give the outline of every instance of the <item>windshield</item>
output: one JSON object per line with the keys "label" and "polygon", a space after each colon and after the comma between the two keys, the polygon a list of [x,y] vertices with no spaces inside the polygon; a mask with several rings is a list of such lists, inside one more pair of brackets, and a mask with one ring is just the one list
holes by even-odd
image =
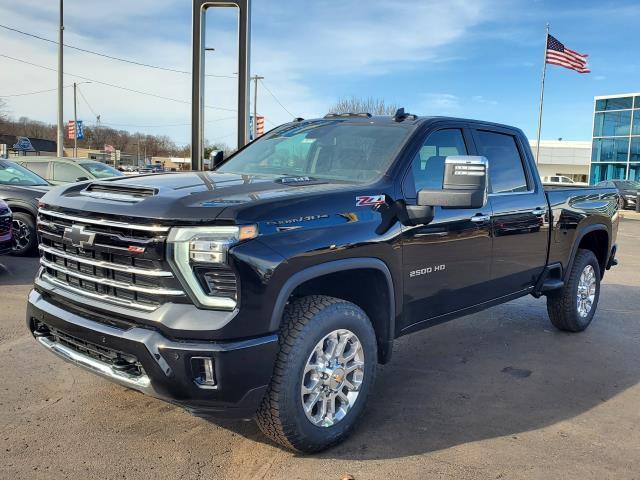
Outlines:
{"label": "windshield", "polygon": [[354,182],[369,182],[385,173],[393,160],[396,153],[411,131],[403,126],[347,123],[341,120],[316,120],[287,125],[266,135],[233,156],[217,170],[224,173],[281,175],[292,176],[309,176],[313,178],[330,179]]}
{"label": "windshield", "polygon": [[7,185],[34,186],[44,186],[49,185],[45,180],[29,170],[13,162],[5,161],[7,162],[0,162],[0,184]]}
{"label": "windshield", "polygon": [[619,181],[621,182],[617,182],[618,186],[618,188],[628,190],[633,190],[640,189],[640,182],[634,181]]}
{"label": "windshield", "polygon": [[108,178],[116,176],[123,176],[123,173],[119,171],[108,165],[98,162],[84,162],[80,164],[87,170],[96,178]]}

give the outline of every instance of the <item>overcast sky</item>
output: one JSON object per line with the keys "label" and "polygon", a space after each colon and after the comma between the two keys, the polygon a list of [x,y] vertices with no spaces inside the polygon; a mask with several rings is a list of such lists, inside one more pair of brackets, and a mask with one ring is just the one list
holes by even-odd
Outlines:
{"label": "overcast sky", "polygon": [[[640,4],[636,1],[577,1],[573,2],[509,0],[386,1],[378,0],[253,0],[252,72],[266,77],[259,89],[258,111],[266,117],[268,128],[290,120],[293,115],[307,118],[323,115],[340,96],[374,96],[405,107],[409,112],[427,115],[453,115],[491,120],[520,126],[531,137],[535,137],[545,22],[550,21],[552,34],[571,49],[590,54],[591,74],[583,75],[555,66],[548,67],[543,138],[590,139],[594,95],[640,91],[637,29],[640,24]],[[182,70],[190,70],[190,0],[65,0],[65,44],[146,63]],[[85,99],[79,98],[79,118],[91,125],[99,113],[103,124],[128,130],[169,135],[177,144],[189,144],[189,105],[93,83],[80,85]],[[206,138],[234,144],[236,21],[233,11],[216,9],[208,14],[207,44],[217,50],[207,54],[207,73],[233,78],[207,78]],[[70,74],[188,102],[190,98],[190,75],[146,68],[66,49],[65,70]],[[0,0],[0,24],[52,39],[57,39],[58,0]],[[0,97],[56,88],[56,72],[0,57]],[[0,53],[55,70],[57,46],[0,28]],[[56,118],[56,92],[52,91],[30,95],[4,97],[13,117],[23,116],[54,123]],[[65,88],[65,120],[72,118],[72,88]],[[84,80],[67,74],[64,85]],[[265,90],[266,86],[280,101],[284,108]]]}

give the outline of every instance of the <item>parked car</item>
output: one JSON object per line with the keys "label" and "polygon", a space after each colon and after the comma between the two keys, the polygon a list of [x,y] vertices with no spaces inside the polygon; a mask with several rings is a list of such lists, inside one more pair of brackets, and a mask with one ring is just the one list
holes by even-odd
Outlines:
{"label": "parked car", "polygon": [[63,157],[65,158],[34,156],[29,157],[21,157],[16,161],[27,168],[54,185],[60,185],[82,181],[97,179],[104,179],[119,176],[123,176],[124,174],[111,166],[104,163],[88,159]]}
{"label": "parked car", "polygon": [[[544,190],[526,137],[519,129],[492,123],[443,117],[419,117],[399,111],[394,116],[330,115],[320,119],[294,121],[272,130],[228,158],[216,171],[167,174],[116,179],[54,189],[42,199],[40,231],[42,242],[41,268],[29,297],[26,322],[39,344],[64,359],[121,384],[183,406],[200,415],[254,418],[269,438],[292,450],[307,452],[319,451],[343,440],[355,426],[373,389],[377,363],[389,363],[397,337],[527,295],[546,296],[549,319],[560,331],[584,331],[595,316],[604,272],[615,264],[619,201],[616,189],[562,187]],[[424,399],[403,398],[405,406]]]}
{"label": "parked car", "polygon": [[139,173],[143,174],[154,173],[161,173],[165,171],[163,166],[158,164],[149,164],[144,166],[139,169]]}
{"label": "parked car", "polygon": [[52,188],[48,182],[34,173],[12,161],[0,159],[0,198],[6,202],[13,212],[13,246],[15,255],[28,255],[34,252],[38,245],[37,237],[36,222],[39,199]]}
{"label": "parked car", "polygon": [[640,182],[631,180],[610,180],[597,183],[597,187],[614,188],[619,190],[622,200],[622,207],[625,209],[631,208],[635,209],[639,192],[640,192]]}
{"label": "parked car", "polygon": [[572,186],[570,185],[577,186],[588,186],[588,184],[583,182],[577,182],[570,178],[566,176],[561,176],[555,175],[557,176],[546,176],[542,178],[542,183],[545,185],[557,185]]}
{"label": "parked car", "polygon": [[12,213],[7,203],[0,199],[0,256],[12,252]]}

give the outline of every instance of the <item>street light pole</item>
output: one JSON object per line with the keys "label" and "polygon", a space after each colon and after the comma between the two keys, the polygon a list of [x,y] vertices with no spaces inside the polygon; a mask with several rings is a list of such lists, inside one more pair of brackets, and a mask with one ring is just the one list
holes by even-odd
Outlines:
{"label": "street light pole", "polygon": [[74,81],[73,86],[73,92],[74,114],[74,158],[77,158],[77,139],[78,135],[77,114],[77,102],[76,95],[77,85]]}
{"label": "street light pole", "polygon": [[254,109],[253,114],[253,139],[255,140],[257,137],[257,91],[258,81],[263,79],[266,77],[255,75],[251,77],[254,81],[254,100],[253,105]]}
{"label": "street light pole", "polygon": [[64,28],[63,21],[63,0],[60,0],[59,5],[59,19],[58,52],[58,108],[57,115],[58,113],[57,124],[57,157],[62,157],[64,154],[64,136],[63,113],[63,32]]}

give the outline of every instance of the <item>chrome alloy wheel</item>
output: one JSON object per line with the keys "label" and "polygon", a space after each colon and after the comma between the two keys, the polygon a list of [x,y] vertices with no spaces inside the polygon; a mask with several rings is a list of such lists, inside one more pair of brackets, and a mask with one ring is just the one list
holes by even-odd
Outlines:
{"label": "chrome alloy wheel", "polygon": [[344,329],[340,329],[331,332],[317,343],[308,359],[304,369],[301,388],[301,400],[304,411],[309,421],[318,427],[329,427],[341,421],[356,402],[364,376],[364,352],[358,337],[351,331]]}
{"label": "chrome alloy wheel", "polygon": [[30,243],[31,238],[31,234],[28,225],[23,221],[19,219],[13,219],[12,223],[13,239],[13,251],[20,252],[27,248]]}
{"label": "chrome alloy wheel", "polygon": [[591,310],[595,298],[596,290],[596,283],[595,272],[592,265],[586,265],[580,276],[577,289],[577,306],[578,314],[583,318],[587,317]]}

